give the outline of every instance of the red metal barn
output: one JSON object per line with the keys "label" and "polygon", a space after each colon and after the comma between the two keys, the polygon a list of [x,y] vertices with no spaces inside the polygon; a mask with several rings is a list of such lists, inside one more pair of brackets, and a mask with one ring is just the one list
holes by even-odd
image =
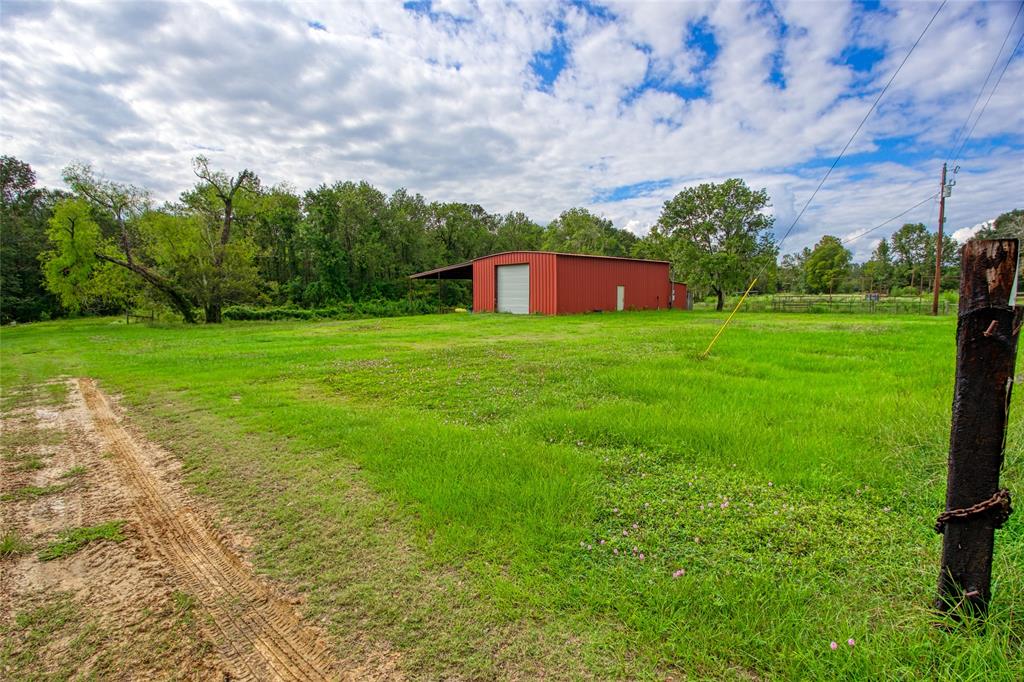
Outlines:
{"label": "red metal barn", "polygon": [[[668,262],[611,257],[547,252],[516,251],[483,256],[472,261],[412,275],[416,279],[473,279],[473,309],[477,312],[494,312],[558,314],[636,309],[658,309],[671,307],[673,290]],[[685,303],[685,284],[682,289]]]}
{"label": "red metal barn", "polygon": [[692,306],[686,283],[672,282],[672,309],[690,310]]}

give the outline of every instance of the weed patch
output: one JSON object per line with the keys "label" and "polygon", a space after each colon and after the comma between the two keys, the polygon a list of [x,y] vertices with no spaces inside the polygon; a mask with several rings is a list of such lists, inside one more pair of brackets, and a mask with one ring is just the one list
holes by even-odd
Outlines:
{"label": "weed patch", "polygon": [[12,557],[30,552],[32,548],[30,544],[24,540],[17,534],[13,532],[9,532],[0,536],[0,558],[7,558]]}
{"label": "weed patch", "polygon": [[45,463],[41,457],[32,455],[34,456],[19,458],[18,464],[13,468],[17,471],[22,471],[20,472],[40,470],[45,468]]}
{"label": "weed patch", "polygon": [[38,556],[41,561],[48,561],[66,557],[75,553],[91,542],[101,541],[105,540],[115,542],[123,541],[125,537],[121,531],[125,521],[113,521],[95,526],[75,528],[61,533],[57,541],[53,542],[39,552]]}
{"label": "weed patch", "polygon": [[61,474],[60,478],[64,479],[75,478],[79,477],[85,474],[88,470],[86,466],[82,465],[77,465]]}
{"label": "weed patch", "polygon": [[41,497],[62,492],[68,488],[69,484],[54,484],[46,486],[24,486],[7,493],[0,495],[0,501],[28,501],[37,499]]}

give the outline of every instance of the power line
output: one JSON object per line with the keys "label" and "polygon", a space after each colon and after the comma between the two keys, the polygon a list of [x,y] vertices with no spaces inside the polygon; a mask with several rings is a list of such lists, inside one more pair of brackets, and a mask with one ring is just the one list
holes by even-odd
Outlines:
{"label": "power line", "polygon": [[[902,61],[873,102],[871,106],[832,164],[779,241],[777,245],[781,252],[781,247],[819,191],[845,154],[849,147],[897,76],[946,4],[947,0],[943,0],[907,53]],[[700,358],[707,358],[712,348],[731,321],[733,317],[760,277],[768,267],[767,261],[754,277],[743,296],[702,354]]]}
{"label": "power line", "polygon": [[[1018,5],[1018,10],[1012,22],[981,87],[964,122],[959,129],[955,138],[951,146],[951,150],[956,147],[970,120],[998,64],[1004,48],[1011,35],[1019,17],[1024,7],[1024,0]],[[947,155],[947,163],[953,157],[953,153]],[[1010,59],[1007,64],[1012,60],[1013,52],[1011,52]],[[959,148],[956,154],[959,155]]]}
{"label": "power line", "polygon": [[937,197],[939,193],[935,192],[923,200],[898,214],[891,217],[879,224],[865,231],[848,238],[841,240],[840,244],[845,244],[856,240],[874,231],[879,229],[900,218]]}
{"label": "power line", "polygon": [[[921,41],[934,21],[945,5],[948,0],[943,0],[902,61],[878,95],[865,115],[825,174],[779,241],[777,245],[780,250],[782,245],[817,194],[848,149],[886,92]],[[765,271],[763,266],[761,272]]]}
{"label": "power line", "polygon": [[[1024,33],[1023,31],[1013,50],[1012,50],[984,104],[967,135],[961,143],[953,163],[954,168],[964,148],[971,137],[977,125],[984,113],[995,92],[1021,44],[1024,40]],[[1024,7],[1024,2],[1021,6]]]}

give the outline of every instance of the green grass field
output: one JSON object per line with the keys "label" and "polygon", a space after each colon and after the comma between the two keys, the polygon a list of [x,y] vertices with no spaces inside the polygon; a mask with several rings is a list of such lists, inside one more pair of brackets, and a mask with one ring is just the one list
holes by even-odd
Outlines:
{"label": "green grass field", "polygon": [[[931,526],[943,503],[954,357],[954,318],[746,314],[738,316],[708,361],[696,360],[723,314],[662,312],[591,315],[553,318],[457,315],[318,323],[234,323],[217,326],[127,326],[111,319],[31,324],[2,330],[4,405],[13,387],[61,376],[95,376],[106,391],[121,394],[134,422],[182,458],[189,485],[255,538],[256,568],[307,593],[306,613],[325,622],[345,656],[388,649],[409,677],[551,677],[1013,680],[1024,676],[1024,515],[1017,513],[998,534],[992,614],[987,631],[943,632],[930,613],[941,543]],[[1003,479],[1023,495],[1024,403],[1016,392]]]}

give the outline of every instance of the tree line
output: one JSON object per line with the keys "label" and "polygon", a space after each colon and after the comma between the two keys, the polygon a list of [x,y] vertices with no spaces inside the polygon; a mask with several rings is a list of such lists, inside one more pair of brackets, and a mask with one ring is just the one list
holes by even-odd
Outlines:
{"label": "tree line", "polygon": [[[39,188],[31,166],[10,156],[0,157],[2,239],[0,243],[0,318],[4,322],[46,319],[71,312],[110,313],[136,308],[170,308],[186,321],[220,322],[227,305],[318,307],[354,302],[438,300],[451,307],[471,302],[470,283],[411,281],[407,275],[501,251],[542,250],[671,260],[674,278],[716,298],[720,307],[727,293],[744,288],[755,272],[766,271],[761,290],[808,291],[926,286],[935,254],[923,225],[908,225],[881,243],[870,261],[856,266],[836,237],[826,237],[813,249],[785,256],[778,264],[767,191],[751,189],[739,178],[688,188],[667,202],[657,222],[643,239],[584,208],[569,208],[544,227],[521,212],[490,214],[477,204],[429,201],[402,188],[388,195],[367,182],[340,181],[300,192],[287,185],[265,186],[255,172],[245,169],[234,174],[213,168],[204,156],[193,159],[194,184],[175,200],[158,205],[144,187],[110,181],[86,164],[71,164],[63,170],[64,189]],[[956,248],[943,249],[953,283]]]}

